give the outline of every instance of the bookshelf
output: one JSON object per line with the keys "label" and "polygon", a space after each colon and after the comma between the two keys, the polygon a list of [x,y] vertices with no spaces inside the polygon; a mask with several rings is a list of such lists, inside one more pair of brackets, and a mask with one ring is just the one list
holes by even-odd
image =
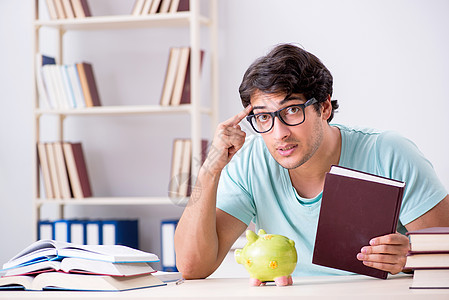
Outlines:
{"label": "bookshelf", "polygon": [[[65,141],[64,128],[67,126],[65,120],[69,118],[94,118],[98,116],[106,117],[143,115],[150,118],[156,115],[161,115],[168,120],[175,115],[184,115],[189,116],[190,138],[192,142],[192,160],[201,157],[201,141],[204,137],[201,129],[204,124],[202,116],[208,115],[211,128],[215,128],[218,122],[218,92],[217,19],[217,0],[208,1],[208,16],[200,14],[200,0],[189,0],[190,11],[135,16],[131,15],[94,16],[78,19],[65,19],[51,20],[41,19],[40,9],[46,9],[45,0],[34,0],[34,38],[33,61],[40,52],[40,31],[44,28],[50,28],[56,31],[54,39],[56,45],[55,56],[59,64],[64,64],[64,35],[68,32],[73,31],[82,32],[93,31],[101,36],[101,32],[125,29],[150,29],[163,30],[167,28],[189,28],[189,45],[191,49],[190,66],[191,89],[190,93],[191,103],[178,106],[144,105],[134,105],[130,104],[117,106],[99,106],[73,109],[47,108],[40,107],[35,74],[33,80],[34,87],[33,116],[33,146],[37,145],[41,140],[41,119],[49,115],[57,118],[57,126],[52,129],[60,141]],[[64,207],[73,206],[105,205],[109,206],[132,205],[174,205],[173,201],[166,195],[160,196],[136,197],[95,197],[62,199],[58,198],[47,199],[42,188],[39,164],[37,155],[33,155],[34,159],[33,196],[34,237],[37,238],[37,224],[41,217],[41,207],[49,205],[58,205],[58,218],[64,218]],[[209,47],[207,51],[210,64],[210,78],[202,78],[202,84],[210,85],[210,94],[207,106],[201,106],[200,77],[200,43],[203,27],[207,27]],[[194,179],[199,169],[192,164],[192,175]],[[176,200],[178,204],[188,202],[186,198]],[[170,168],[171,161],[167,161],[167,168]],[[163,77],[166,70],[160,70]],[[32,151],[36,153],[35,146]],[[36,68],[34,60],[33,68]]]}

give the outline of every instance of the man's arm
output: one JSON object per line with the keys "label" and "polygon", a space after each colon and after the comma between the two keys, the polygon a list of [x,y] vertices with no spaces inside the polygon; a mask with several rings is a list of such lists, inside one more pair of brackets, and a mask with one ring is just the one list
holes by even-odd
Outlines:
{"label": "man's arm", "polygon": [[[374,238],[370,242],[370,246],[363,247],[357,257],[360,260],[366,265],[375,268],[387,271],[393,274],[396,274],[402,271],[406,262],[406,255],[410,248],[408,237],[398,233],[396,233]],[[415,220],[405,225],[406,229],[410,231],[431,227],[449,227],[449,194],[446,197],[430,210]]]}
{"label": "man's arm", "polygon": [[234,217],[216,208],[216,198],[219,179],[222,170],[244,143],[246,135],[241,129],[238,123],[249,114],[252,108],[249,106],[241,112],[218,126],[208,155],[199,173],[195,186],[195,194],[190,199],[177,226],[175,234],[175,249],[178,269],[186,279],[205,278],[216,270],[234,242],[243,232],[247,228],[246,224]]}

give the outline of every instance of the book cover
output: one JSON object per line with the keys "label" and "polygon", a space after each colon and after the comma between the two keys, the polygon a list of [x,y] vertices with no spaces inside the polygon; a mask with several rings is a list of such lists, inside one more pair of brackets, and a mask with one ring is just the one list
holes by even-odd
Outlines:
{"label": "book cover", "polygon": [[86,107],[101,106],[101,103],[97,87],[93,70],[92,64],[85,62],[76,64],[78,71],[79,76],[84,98],[86,103]]}
{"label": "book cover", "polygon": [[87,166],[84,158],[84,154],[81,142],[76,143],[64,142],[63,145],[64,153],[68,172],[70,180],[71,187],[75,198],[83,198],[92,196],[92,191],[87,169]]}
{"label": "book cover", "polygon": [[121,291],[161,286],[167,285],[156,277],[149,274],[122,277],[94,275],[74,274],[59,272],[47,272],[39,274],[35,277],[31,276],[16,276],[0,278],[0,288],[7,289],[37,290],[57,290],[80,291]]}
{"label": "book cover", "polygon": [[[191,69],[190,62],[190,56],[189,56],[187,69],[186,71],[182,93],[180,104],[187,104],[191,103],[191,82],[190,67]],[[200,73],[202,68],[205,53],[204,50],[200,50]]]}
{"label": "book cover", "polygon": [[52,181],[50,171],[50,166],[47,157],[48,157],[46,147],[44,143],[38,143],[37,147],[38,153],[38,160],[42,175],[46,197],[48,199],[56,198],[55,197],[53,190]]}
{"label": "book cover", "polygon": [[379,278],[386,279],[388,272],[366,266],[356,258],[362,247],[368,245],[372,238],[397,232],[396,231],[405,183],[394,180],[336,166],[332,166],[331,171],[326,175],[316,236],[313,258],[312,262],[315,264]]}
{"label": "book cover", "polygon": [[160,103],[160,105],[165,106],[170,105],[170,101],[172,96],[174,86],[177,72],[178,68],[181,50],[180,48],[172,47],[169,53],[169,57],[166,72],[163,88]]}
{"label": "book cover", "polygon": [[52,144],[53,143],[47,143],[43,144],[45,145],[47,156],[48,166],[49,164],[50,176],[54,194],[54,198],[58,199],[62,199],[62,195],[59,181],[58,176],[56,160],[56,157],[54,152],[54,148]]}
{"label": "book cover", "polygon": [[62,143],[62,142],[57,141],[59,142],[56,142],[52,143],[56,160],[56,163],[57,173],[59,185],[61,189],[61,197],[65,199],[68,199],[72,197],[72,194],[70,186],[69,178],[67,173],[67,169],[65,160],[64,155]]}

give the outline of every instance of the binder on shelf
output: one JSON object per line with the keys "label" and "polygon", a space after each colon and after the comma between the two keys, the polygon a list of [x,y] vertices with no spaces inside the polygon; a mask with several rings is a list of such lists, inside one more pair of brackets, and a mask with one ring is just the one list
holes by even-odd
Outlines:
{"label": "binder on shelf", "polygon": [[69,221],[70,227],[70,242],[83,245],[84,244],[86,244],[86,221],[82,220],[71,220]]}
{"label": "binder on shelf", "polygon": [[54,222],[49,220],[39,220],[38,223],[38,239],[54,239]]}
{"label": "binder on shelf", "polygon": [[88,245],[99,245],[103,244],[102,233],[102,222],[99,220],[86,220],[85,223],[85,236],[86,234],[85,240],[85,244]]}
{"label": "binder on shelf", "polygon": [[161,251],[162,253],[161,258],[161,262],[162,270],[166,272],[177,272],[176,262],[176,258],[174,244],[174,236],[177,224],[179,220],[165,220],[161,222]]}
{"label": "binder on shelf", "polygon": [[122,245],[138,249],[138,220],[102,220],[102,237],[103,245]]}
{"label": "binder on shelf", "polygon": [[70,220],[60,219],[62,220],[58,220],[54,221],[54,238],[56,241],[69,242],[71,241],[71,229]]}

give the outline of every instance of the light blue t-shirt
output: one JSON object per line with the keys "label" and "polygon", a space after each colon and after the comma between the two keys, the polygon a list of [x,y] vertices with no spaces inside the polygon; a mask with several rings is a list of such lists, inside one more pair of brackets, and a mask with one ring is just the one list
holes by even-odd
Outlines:
{"label": "light blue t-shirt", "polygon": [[[269,233],[284,235],[295,241],[298,257],[298,263],[293,276],[329,275],[350,274],[348,272],[312,264],[313,251],[322,193],[311,199],[306,199],[299,196],[291,183],[288,170],[279,165],[270,154],[261,136],[254,135],[247,138],[243,147],[222,171],[217,194],[217,207],[248,224],[253,221],[258,229],[262,228]],[[404,194],[399,218],[398,231],[406,233],[404,225],[414,220],[432,208],[447,195],[447,191],[436,175],[432,165],[411,141],[393,132],[381,132],[370,129],[357,129],[339,125],[333,125],[340,129],[342,140],[342,147],[339,165],[406,182],[406,186]]]}

